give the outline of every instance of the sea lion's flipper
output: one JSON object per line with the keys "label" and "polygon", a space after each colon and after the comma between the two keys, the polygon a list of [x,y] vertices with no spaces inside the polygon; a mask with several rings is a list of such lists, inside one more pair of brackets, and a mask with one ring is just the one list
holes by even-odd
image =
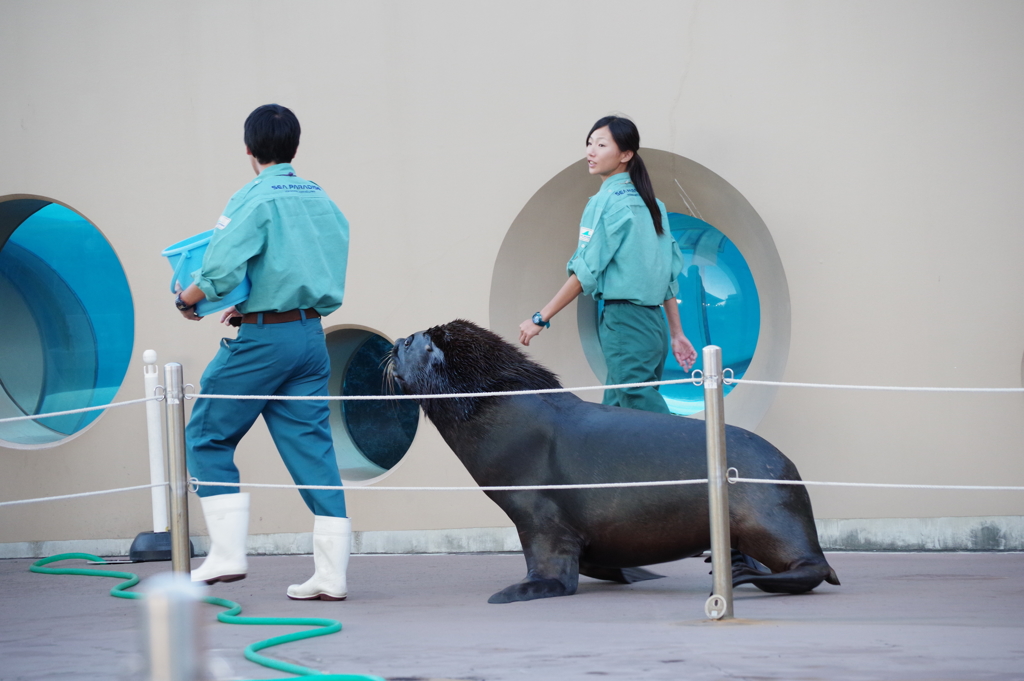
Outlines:
{"label": "sea lion's flipper", "polygon": [[839,581],[834,570],[825,562],[814,562],[801,565],[780,572],[774,573],[762,563],[736,549],[732,549],[732,567],[733,585],[750,584],[765,592],[798,594],[813,590],[823,581],[839,586]]}
{"label": "sea lion's flipper", "polygon": [[571,595],[575,593],[575,589],[569,591],[564,583],[556,579],[533,579],[529,578],[512,585],[494,594],[488,599],[488,603],[497,604],[503,604],[512,602]]}
{"label": "sea lion's flipper", "polygon": [[744,584],[751,584],[761,590],[770,593],[783,593],[796,594],[803,593],[813,590],[823,581],[827,580],[831,583],[838,584],[838,580],[835,576],[834,570],[826,564],[811,564],[799,566],[786,571],[775,573],[765,572],[733,563],[733,586]]}
{"label": "sea lion's flipper", "polygon": [[496,604],[572,595],[576,593],[579,579],[578,554],[572,539],[553,540],[551,536],[539,535],[529,535],[520,530],[521,538],[528,567],[527,576],[521,581],[511,585],[491,596],[487,602]]}
{"label": "sea lion's flipper", "polygon": [[748,555],[741,552],[736,549],[731,549],[731,559],[734,572],[738,566],[744,566],[759,572],[766,573],[772,572],[768,568]]}
{"label": "sea lion's flipper", "polygon": [[581,562],[579,570],[581,574],[596,579],[611,581],[623,584],[628,584],[637,582],[662,578],[663,576],[639,567],[625,568],[611,568],[586,564]]}
{"label": "sea lion's flipper", "polygon": [[[731,549],[731,564],[734,576],[737,574],[738,569],[742,571],[748,569],[758,573],[771,574],[771,572],[766,566],[747,555],[735,549]],[[708,555],[703,562],[707,563],[712,563],[712,556]]]}

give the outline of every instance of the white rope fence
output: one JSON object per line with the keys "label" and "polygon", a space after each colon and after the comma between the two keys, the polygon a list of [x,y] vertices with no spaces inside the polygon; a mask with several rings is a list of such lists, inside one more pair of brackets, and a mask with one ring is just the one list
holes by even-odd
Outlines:
{"label": "white rope fence", "polygon": [[0,502],[0,507],[17,505],[49,501],[53,501],[94,496],[124,492],[168,486],[168,483],[153,484],[143,485],[105,490],[72,494],[29,499]]}
{"label": "white rope fence", "polygon": [[851,385],[764,381],[757,380],[725,378],[723,382],[727,385],[742,384],[810,388],[858,390],[879,391],[952,393],[1024,393],[1024,388],[981,388],[959,387],[912,387]]}
{"label": "white rope fence", "polygon": [[[708,478],[682,480],[550,485],[484,486],[333,486],[255,483],[231,483],[200,481],[193,478],[190,482],[193,492],[199,486],[243,487],[254,488],[398,492],[525,491],[625,488],[695,485],[708,483]],[[622,384],[512,391],[417,395],[284,396],[272,395],[245,395],[185,394],[186,399],[288,400],[364,401],[369,400],[415,400],[473,398],[549,394],[682,384],[702,385],[704,375],[695,369],[693,378]],[[730,468],[728,479],[730,483],[905,489],[978,491],[1024,491],[1024,486],[935,485],[886,483],[835,482],[741,478],[735,468]],[[1024,388],[963,388],[875,386],[766,381],[732,378],[732,369],[725,369],[723,383],[727,385],[745,384],[790,387],[880,391],[972,393],[1024,393]],[[149,397],[72,410],[0,419],[0,424],[82,413],[163,400],[163,394]],[[160,483],[73,494],[0,502],[0,507],[94,496],[163,487],[169,483]]]}
{"label": "white rope fence", "polygon": [[163,400],[163,396],[159,395],[150,397],[121,402],[70,410],[40,414],[12,417],[0,419],[0,424],[4,423],[38,419],[96,411],[142,403],[153,401],[159,401]]}
{"label": "white rope fence", "polygon": [[193,489],[200,486],[225,487],[239,487],[285,489],[328,490],[352,491],[356,490],[377,491],[441,491],[445,492],[466,491],[528,491],[623,488],[674,486],[708,483],[708,478],[681,480],[628,482],[614,483],[596,483],[537,485],[483,486],[452,486],[448,487],[432,486],[336,486],[248,483],[206,482],[192,478],[189,483]]}
{"label": "white rope fence", "polygon": [[[193,493],[198,486],[304,490],[322,490],[400,492],[527,491],[599,489],[680,486],[708,483],[708,478],[661,481],[643,481],[637,482],[499,486],[341,486],[199,481],[193,478],[190,483]],[[1024,491],[1024,486],[937,485],[886,483],[834,482],[746,478],[741,477],[730,468],[729,484],[739,483],[815,486],[934,490],[987,491]],[[161,483],[82,493],[0,502],[0,507],[95,496],[167,486],[167,483]]]}
{"label": "white rope fence", "polygon": [[729,484],[740,483],[769,484],[811,486],[824,486],[874,488],[913,489],[930,490],[957,490],[980,491],[1024,491],[1024,486],[983,486],[961,485],[937,485],[886,483],[829,482],[796,480],[788,480],[745,478],[736,476],[728,478]]}
{"label": "white rope fence", "polygon": [[[497,397],[504,396],[551,394],[642,387],[653,387],[684,384],[701,385],[703,381],[702,375],[691,378],[622,384],[528,390],[418,395],[372,395],[316,396],[242,395],[231,395],[187,393],[185,399],[277,400],[282,401],[309,400],[348,401],[414,400]],[[722,381],[727,385],[743,384],[789,387],[880,391],[985,393],[1024,393],[1024,388],[912,387],[890,386],[875,386],[766,381],[725,377]],[[41,414],[19,416],[0,419],[0,424],[19,421],[32,420],[103,410],[164,399],[162,395],[96,406]],[[693,374],[701,374],[698,369]],[[724,371],[731,373],[730,368]]]}
{"label": "white rope fence", "polygon": [[[707,478],[688,480],[562,485],[496,486],[415,487],[357,486],[348,487],[249,483],[223,483],[192,480],[192,486],[214,486],[288,489],[403,491],[437,492],[472,491],[528,491],[671,486],[708,483]],[[695,378],[641,383],[516,391],[422,395],[344,396],[319,397],[271,396],[242,396],[203,394],[188,394],[185,398],[281,400],[379,400],[463,398],[546,394],[681,384],[701,385],[704,380],[700,370],[694,370]],[[742,383],[788,387],[917,392],[1024,393],[1024,388],[966,388],[870,386],[763,381],[731,378],[732,369],[725,369],[723,383],[733,385]],[[833,482],[778,480],[731,477],[729,483],[773,484],[881,488],[986,491],[1024,491],[1024,486],[923,485],[917,484]]]}
{"label": "white rope fence", "polygon": [[[228,395],[187,393],[185,399],[228,399],[251,400],[318,400],[341,401],[390,400],[417,400],[440,399],[474,398],[549,394],[642,387],[654,387],[668,385],[688,384],[701,385],[702,377],[634,383],[564,388],[535,389],[531,390],[433,394],[421,395],[365,395],[329,396]],[[698,369],[692,373],[700,373]]]}
{"label": "white rope fence", "polygon": [[[611,483],[595,483],[540,485],[494,486],[343,486],[218,482],[200,481],[194,478],[189,480],[193,491],[199,486],[222,487],[243,487],[254,488],[358,491],[407,491],[430,492],[491,491],[527,491],[626,488],[691,485],[708,483],[708,478],[697,479]],[[742,478],[737,475],[726,478],[730,484],[742,483],[877,488],[944,490],[996,491],[1024,491],[1024,486],[927,485],[921,484],[836,482]]]}

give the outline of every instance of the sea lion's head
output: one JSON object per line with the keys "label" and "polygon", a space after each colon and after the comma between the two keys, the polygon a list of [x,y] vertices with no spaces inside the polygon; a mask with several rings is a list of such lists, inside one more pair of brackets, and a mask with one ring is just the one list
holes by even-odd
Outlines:
{"label": "sea lion's head", "polygon": [[[388,359],[387,370],[405,394],[443,394],[510,391],[561,387],[557,377],[496,334],[465,320],[458,319],[446,324],[432,327],[397,340]],[[498,398],[422,399],[421,404],[426,414],[435,424],[440,425],[439,420],[455,419],[461,421],[470,419],[482,404]]]}

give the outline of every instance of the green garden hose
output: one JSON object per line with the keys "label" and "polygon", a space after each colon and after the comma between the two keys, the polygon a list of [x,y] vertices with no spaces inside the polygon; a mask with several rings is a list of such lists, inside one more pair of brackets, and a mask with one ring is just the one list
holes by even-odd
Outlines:
{"label": "green garden hose", "polygon": [[[277,660],[261,655],[257,651],[282,644],[335,633],[342,630],[342,623],[336,620],[323,618],[240,617],[242,609],[238,603],[222,598],[207,597],[202,601],[228,609],[216,615],[219,622],[230,624],[300,626],[312,626],[317,628],[274,637],[253,643],[246,647],[244,653],[245,658],[259,665],[299,676],[314,676],[325,681],[386,681],[380,677],[357,674],[330,674]],[[143,594],[127,591],[139,583],[139,577],[134,573],[80,568],[62,568],[44,567],[52,563],[65,560],[80,559],[103,564],[103,559],[95,555],[83,553],[65,553],[42,559],[32,564],[30,571],[44,574],[98,576],[127,580],[111,589],[110,594],[115,597],[130,599],[143,599]]]}

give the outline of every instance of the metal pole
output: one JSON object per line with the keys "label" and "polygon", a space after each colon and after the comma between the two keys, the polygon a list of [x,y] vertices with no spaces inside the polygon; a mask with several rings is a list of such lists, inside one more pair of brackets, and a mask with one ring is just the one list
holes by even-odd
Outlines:
{"label": "metal pole", "polygon": [[733,608],[730,529],[729,519],[725,429],[721,347],[707,346],[703,350],[704,390],[710,527],[713,583],[712,595],[705,604],[705,614],[712,619],[733,618]]}
{"label": "metal pole", "polygon": [[[155,401],[146,402],[149,457],[151,483],[160,486],[151,488],[153,524],[153,533],[160,533],[169,531],[168,506],[166,464],[162,418],[160,405]],[[156,363],[157,353],[151,349],[143,352],[145,392],[145,397],[155,397],[159,380],[159,369]]]}
{"label": "metal pole", "polygon": [[176,573],[163,573],[146,580],[144,585],[146,597],[142,602],[145,610],[144,627],[144,648],[146,652],[146,669],[142,678],[148,681],[201,681],[208,677],[204,670],[205,658],[204,633],[200,607],[201,593],[186,576]]}
{"label": "metal pole", "polygon": [[189,523],[187,498],[188,484],[185,456],[185,446],[184,391],[182,365],[178,363],[167,363],[165,367],[165,401],[167,448],[169,459],[170,487],[171,539],[172,571],[179,573],[190,573]]}

